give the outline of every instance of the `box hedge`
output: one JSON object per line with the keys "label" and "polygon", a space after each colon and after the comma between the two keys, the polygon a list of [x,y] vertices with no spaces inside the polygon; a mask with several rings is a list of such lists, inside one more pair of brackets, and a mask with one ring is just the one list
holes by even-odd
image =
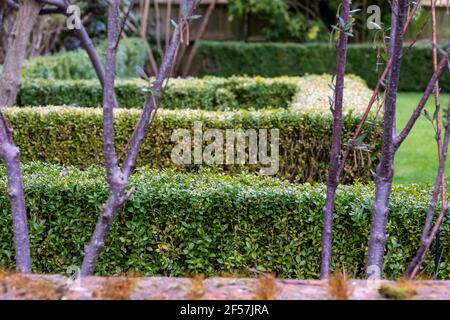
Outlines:
{"label": "box hedge", "polygon": [[[161,102],[162,108],[171,109],[232,110],[237,109],[291,108],[312,111],[329,112],[329,97],[332,93],[329,84],[333,76],[324,74],[299,77],[261,78],[238,77],[222,78],[213,77],[180,79],[173,79],[169,81]],[[17,106],[68,105],[82,107],[102,107],[102,88],[97,80],[64,80],[34,79],[25,81],[18,95]],[[117,80],[116,92],[121,108],[142,108],[147,95],[148,81],[136,79]],[[366,107],[371,97],[372,93],[362,79],[353,75],[347,75],[345,80],[344,109],[362,112]]]}
{"label": "box hedge", "polygon": [[[87,54],[83,49],[73,51],[58,53],[51,55],[43,56],[27,60],[23,68],[23,78],[26,79],[94,79],[97,77],[95,71]],[[117,76],[121,78],[132,78],[136,77],[136,66],[144,67],[147,55],[147,46],[146,42],[138,38],[128,38],[121,41],[117,53]],[[98,48],[99,55],[104,64],[104,55],[106,43],[101,43]]]}
{"label": "box hedge", "polygon": [[[259,179],[252,175],[242,175],[234,178],[211,172],[196,174],[182,174],[169,171],[159,172],[141,169],[132,177],[131,184],[136,190],[115,221],[105,249],[101,256],[97,270],[99,275],[118,275],[132,270],[143,275],[184,276],[199,273],[209,276],[228,274],[248,274],[251,268],[274,273],[282,277],[297,278],[315,278],[319,277],[322,219],[325,190],[323,185],[291,184],[274,179]],[[100,207],[108,194],[102,171],[94,168],[83,172],[76,168],[45,165],[35,163],[23,167],[26,198],[29,218],[33,271],[41,273],[64,273],[70,265],[80,265],[84,247],[88,242],[95,225]],[[370,213],[373,200],[373,185],[341,186],[337,192],[333,244],[333,266],[355,277],[363,277],[370,225]],[[407,186],[394,186],[390,206],[385,274],[389,278],[399,278],[419,244],[421,231],[430,195],[427,188],[411,185]],[[9,203],[5,195],[6,184],[2,168],[0,194],[0,265],[13,268],[14,260]],[[450,268],[448,251],[450,242],[449,225],[446,221],[441,232],[441,248],[444,252],[440,267],[440,278],[449,279]],[[426,260],[424,271],[432,275],[434,264],[431,253]]]}
{"label": "box hedge", "polygon": [[[165,108],[178,109],[226,110],[235,109],[257,109],[269,107],[287,108],[297,91],[297,84],[298,78],[277,78],[271,79],[259,78],[241,78],[237,77],[225,78],[208,77],[204,79],[171,79],[162,100],[161,106]],[[68,105],[84,107],[97,107],[102,105],[102,88],[98,80],[68,80],[34,79],[25,81],[18,95],[17,104],[23,106]],[[116,92],[121,108],[141,108],[147,96],[148,81],[135,79],[133,80],[118,80],[116,87]]]}
{"label": "box hedge", "polygon": [[[204,41],[200,43],[193,72],[197,76],[211,75],[225,77],[237,75],[262,76],[266,77],[289,76],[300,76],[306,74],[335,73],[336,53],[335,48],[325,44],[264,43],[218,42]],[[431,46],[416,44],[405,56],[402,66],[402,71],[399,88],[402,91],[424,91],[433,73],[433,63]],[[357,75],[364,79],[370,87],[374,87],[378,78],[377,65],[377,50],[373,48],[371,44],[355,44],[348,47],[348,55],[347,72]],[[450,75],[447,71],[441,76],[441,85],[443,89],[450,87]]]}
{"label": "box hedge", "polygon": [[[193,128],[196,121],[202,122],[204,132],[208,128],[215,129],[279,129],[279,145],[280,159],[278,176],[302,182],[310,181],[319,182],[326,180],[332,128],[331,112],[301,112],[288,109],[280,109],[253,111],[240,110],[229,112],[190,110],[167,110],[161,109],[141,149],[137,164],[139,166],[150,165],[154,168],[176,168],[180,170],[197,170],[199,166],[175,166],[171,159],[171,153],[176,143],[170,140],[175,129],[187,129],[193,138]],[[102,110],[97,108],[52,107],[32,108],[13,108],[5,109],[5,113],[14,128],[14,138],[21,151],[23,162],[40,161],[78,166],[84,168],[93,164],[102,164]],[[358,150],[352,152],[346,168],[345,182],[351,182],[355,180],[371,180],[378,159],[381,142],[381,124],[371,119],[374,124],[368,128],[365,143],[371,148],[370,152]],[[119,153],[123,151],[141,112],[136,109],[117,109],[115,113],[116,142]],[[343,144],[348,141],[360,120],[360,114],[350,111],[344,114]],[[261,165],[222,165],[222,169],[234,174],[246,170],[253,172],[261,170]]]}

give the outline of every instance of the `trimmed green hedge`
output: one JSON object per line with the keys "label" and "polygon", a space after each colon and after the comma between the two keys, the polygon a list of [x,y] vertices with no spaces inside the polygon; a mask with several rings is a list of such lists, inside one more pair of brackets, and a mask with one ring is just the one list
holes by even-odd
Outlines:
{"label": "trimmed green hedge", "polygon": [[[101,256],[97,270],[100,275],[116,275],[132,270],[144,275],[185,276],[200,272],[208,276],[230,273],[248,274],[248,268],[276,272],[280,277],[299,278],[315,278],[319,277],[322,221],[325,187],[284,183],[275,179],[259,179],[250,174],[233,178],[210,172],[203,172],[199,175],[139,170],[130,183],[137,190],[116,219],[104,251]],[[34,273],[64,273],[69,265],[80,265],[84,247],[88,242],[97,220],[99,209],[107,194],[103,173],[95,168],[83,173],[77,169],[37,164],[24,166],[24,179],[31,237],[31,249]],[[347,275],[363,277],[370,225],[370,213],[373,200],[373,187],[357,184],[353,186],[340,187],[337,194],[333,256],[334,268],[345,268]],[[385,274],[389,278],[398,278],[419,245],[420,235],[429,199],[429,192],[418,186],[394,186],[390,208]],[[14,258],[9,204],[5,194],[6,186],[4,173],[1,173],[0,200],[0,264],[12,268]],[[443,252],[440,275],[448,280],[450,272],[449,250],[450,240],[449,225],[447,221],[442,228],[441,243]],[[429,273],[433,272],[433,257],[429,254],[424,269]]]}
{"label": "trimmed green hedge", "polygon": [[[255,78],[217,78],[209,77],[204,79],[190,79],[186,80],[176,79],[171,80],[166,90],[161,104],[162,108],[178,109],[228,110],[233,109],[257,109],[269,107],[288,108],[297,90],[297,84],[298,78],[277,78],[273,79]],[[102,89],[98,80],[63,80],[35,79],[25,81],[18,95],[17,104],[23,106],[68,105],[84,107],[97,107],[102,105]],[[147,95],[148,81],[133,79],[135,80],[121,80],[117,82],[116,90],[119,103],[122,108],[142,108]]]}
{"label": "trimmed green hedge", "polygon": [[[22,71],[24,79],[94,79],[97,77],[95,71],[87,54],[83,49],[39,57],[26,61]],[[136,66],[144,67],[147,55],[147,44],[139,38],[128,38],[121,41],[118,49],[117,58],[117,76],[121,78],[132,78],[136,77]],[[103,63],[104,61],[105,43],[102,43],[98,49]]]}
{"label": "trimmed green hedge", "polygon": [[[307,74],[335,73],[336,49],[325,44],[244,43],[240,42],[213,42],[205,41],[200,43],[193,73],[198,76],[211,75],[225,77],[236,75],[262,76],[266,77],[289,76],[299,76]],[[402,71],[399,90],[404,91],[423,91],[431,78],[433,71],[431,46],[421,45],[415,45],[413,49],[406,54],[402,66]],[[371,44],[355,44],[348,47],[348,55],[347,72],[362,77],[370,87],[375,87],[378,76],[376,68],[377,53]],[[441,85],[443,89],[450,87],[450,73],[444,72],[441,78]]]}
{"label": "trimmed green hedge", "polygon": [[[280,149],[279,177],[285,177],[291,180],[320,182],[326,180],[332,129],[332,119],[329,112],[300,112],[282,109],[251,111],[240,110],[229,112],[190,110],[181,110],[176,111],[160,109],[148,137],[144,142],[137,162],[137,166],[150,165],[154,168],[171,168],[175,166],[171,159],[171,153],[176,143],[170,140],[175,129],[187,128],[193,137],[194,121],[203,122],[203,131],[209,128],[220,129],[279,129]],[[21,150],[22,160],[26,162],[41,161],[78,166],[84,168],[92,164],[102,163],[102,110],[97,108],[45,107],[46,108],[33,107],[29,108],[9,108],[4,110],[14,129],[14,138]],[[378,160],[381,143],[381,124],[376,120],[369,131],[365,142],[372,148],[371,152],[353,151],[346,170],[345,181],[350,183],[356,179],[365,180],[372,180],[372,173]],[[119,151],[124,149],[141,112],[136,109],[120,109],[116,111],[116,135],[117,147]],[[344,116],[343,142],[348,142],[360,119],[360,115],[347,111]],[[260,165],[224,165],[223,169],[230,173],[235,173],[247,170],[254,172],[259,171]],[[176,167],[180,170],[197,170],[196,165]]]}

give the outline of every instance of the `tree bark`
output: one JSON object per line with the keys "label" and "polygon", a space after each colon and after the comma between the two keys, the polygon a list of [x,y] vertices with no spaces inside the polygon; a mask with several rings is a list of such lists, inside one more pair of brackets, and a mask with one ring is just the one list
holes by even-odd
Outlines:
{"label": "tree bark", "polygon": [[[448,212],[448,206],[447,201],[443,201],[441,211],[431,232],[429,231],[431,227],[431,221],[427,222],[424,227],[421,242],[421,246],[407,268],[406,275],[410,278],[414,278],[417,274],[430,247],[434,238],[437,234]],[[439,186],[442,182],[441,177],[445,175],[445,166],[447,158],[450,138],[450,112],[448,112],[445,134],[440,162],[437,176],[434,188],[439,190]],[[437,198],[438,191],[434,191],[433,196],[432,203],[430,207],[434,205],[433,201],[435,197]],[[430,210],[428,215],[430,217]]]}
{"label": "tree bark", "polygon": [[124,193],[126,186],[125,180],[118,166],[114,140],[114,126],[113,111],[116,102],[114,91],[116,64],[116,44],[119,39],[119,0],[113,0],[110,5],[108,16],[108,45],[106,51],[106,56],[105,79],[103,90],[103,115],[104,159],[108,182],[110,190],[108,199],[102,208],[100,214],[100,219],[96,226],[95,230],[90,243],[86,250],[85,255],[81,269],[81,275],[85,276],[93,273],[97,263],[99,255],[105,245],[107,233],[108,234],[115,216],[125,201],[124,197]]}
{"label": "tree bark", "polygon": [[432,94],[436,84],[444,69],[447,65],[450,58],[450,41],[446,50],[438,65],[437,70],[433,74],[430,80],[418,105],[411,116],[407,123],[403,129],[395,138],[394,145],[396,151],[401,145],[407,137],[414,126],[417,120],[422,113],[429,98]]}
{"label": "tree bark", "polygon": [[15,250],[16,268],[18,272],[27,273],[31,273],[31,261],[28,228],[28,223],[23,186],[20,164],[20,154],[18,149],[13,142],[11,130],[7,121],[3,114],[3,110],[0,110],[0,155],[3,159],[6,165],[8,182],[7,193],[10,200],[13,224],[13,239]]}
{"label": "tree bark", "polygon": [[[436,181],[434,188],[432,197],[423,230],[421,240],[422,242],[426,241],[431,229],[432,220],[435,210],[440,190],[441,192],[441,199],[444,206],[447,201],[446,189],[445,168],[445,163],[443,168],[441,168],[443,153],[443,151],[441,121],[440,103],[440,92],[439,81],[436,81],[435,88],[435,107],[437,111],[436,122],[436,139],[438,151],[439,165]],[[434,72],[438,72],[437,37],[436,5],[436,0],[431,0],[432,20],[432,42],[433,62]]]}
{"label": "tree bark", "polygon": [[[388,75],[388,89],[386,95],[383,129],[383,141],[381,157],[375,176],[375,201],[372,210],[372,217],[371,230],[368,248],[368,258],[366,276],[372,278],[376,278],[381,277],[383,268],[386,239],[386,228],[388,217],[388,208],[394,172],[394,156],[395,150],[394,143],[395,131],[396,99],[398,88],[403,50],[403,42],[404,28],[407,17],[408,1],[404,0],[397,0],[392,3],[393,12],[392,15],[392,24],[390,44],[390,57],[392,60],[392,67]],[[376,268],[378,272],[375,274],[370,273]]]}
{"label": "tree bark", "polygon": [[[385,68],[378,79],[377,84],[373,92],[372,96],[364,113],[352,137],[352,141],[355,141],[360,135],[362,131],[364,125],[374,104],[377,100],[381,88],[383,83],[391,68],[393,59],[389,58]],[[346,163],[351,151],[351,147],[347,147],[342,158],[341,165],[338,174],[339,180],[342,175],[344,171]],[[404,29],[405,33],[421,3],[421,0],[417,0],[414,6],[409,14],[408,19],[406,23]]]}
{"label": "tree bark", "polygon": [[[340,165],[341,142],[342,130],[342,113],[343,105],[344,83],[346,67],[348,36],[344,30],[342,30],[339,37],[337,67],[336,74],[336,82],[334,96],[333,125],[332,142],[330,154],[329,170],[327,180],[327,189],[326,202],[324,208],[324,222],[322,244],[321,278],[329,278],[332,259],[332,236],[334,208],[336,191],[339,183],[338,173]],[[350,15],[350,0],[343,0],[341,17],[346,25],[349,21]]]}

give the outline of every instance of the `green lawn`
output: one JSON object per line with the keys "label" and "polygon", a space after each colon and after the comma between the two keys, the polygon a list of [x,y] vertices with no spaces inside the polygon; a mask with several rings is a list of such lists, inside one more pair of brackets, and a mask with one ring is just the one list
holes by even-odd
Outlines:
{"label": "green lawn", "polygon": [[[409,137],[405,141],[397,153],[395,161],[395,183],[433,183],[435,179],[438,163],[436,142],[434,138],[434,131],[431,124],[425,117],[421,116],[417,122]],[[417,105],[421,97],[421,93],[400,93],[398,97],[397,118],[397,125],[398,131],[402,129]],[[434,97],[428,101],[427,109],[431,115],[434,111]],[[448,104],[449,95],[444,95],[442,101],[443,106]],[[450,170],[450,162],[447,162],[447,170]]]}

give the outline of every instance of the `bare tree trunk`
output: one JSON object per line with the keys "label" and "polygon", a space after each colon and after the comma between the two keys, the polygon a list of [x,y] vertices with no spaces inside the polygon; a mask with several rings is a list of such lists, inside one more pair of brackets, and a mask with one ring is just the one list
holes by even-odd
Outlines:
{"label": "bare tree trunk", "polygon": [[[394,145],[395,131],[396,101],[403,50],[403,42],[404,28],[407,16],[408,1],[404,0],[394,0],[392,4],[392,21],[390,45],[390,57],[392,60],[392,67],[388,75],[388,88],[386,96],[383,130],[383,141],[381,157],[375,176],[375,201],[372,210],[372,217],[371,230],[368,248],[368,259],[366,276],[373,278],[381,277],[383,268],[385,243],[386,243],[386,228],[388,216],[388,208],[394,172],[394,157],[395,149]],[[373,270],[377,270],[376,275],[372,274]]]}
{"label": "bare tree trunk", "polygon": [[[140,36],[147,44],[148,42],[147,36],[148,28],[149,13],[150,7],[150,0],[143,0],[143,3],[141,0],[141,13]],[[149,58],[152,71],[155,76],[157,75],[158,71],[156,60],[152,51],[152,50],[148,44],[147,50],[147,54]]]}
{"label": "bare tree trunk", "polygon": [[149,12],[150,6],[150,0],[144,0],[144,6],[143,11],[141,15],[141,23],[140,34],[141,38],[146,40],[147,37],[148,27]]}
{"label": "bare tree trunk", "polygon": [[9,43],[10,43],[6,56],[3,71],[0,77],[0,155],[3,159],[7,168],[8,184],[8,194],[11,204],[11,208],[13,220],[14,240],[16,259],[16,267],[19,272],[31,272],[31,261],[27,217],[21,172],[20,167],[20,153],[13,141],[11,130],[7,121],[3,114],[3,107],[14,105],[21,82],[21,70],[25,59],[26,51],[32,30],[40,11],[40,6],[36,1],[30,0],[26,0],[19,8]]}
{"label": "bare tree trunk", "polygon": [[[202,38],[210,19],[213,12],[217,3],[217,0],[212,0],[208,8],[199,30],[196,36],[194,45],[191,50],[187,59],[182,75],[183,77],[187,77],[189,74],[191,70],[194,58],[195,58],[199,46],[199,42]],[[184,54],[183,53],[179,55],[181,58]],[[177,63],[179,64],[182,62],[180,61]]]}
{"label": "bare tree trunk", "polygon": [[[373,279],[375,276],[369,272],[377,271],[379,276],[381,275],[384,253],[384,248],[386,240],[386,228],[388,208],[388,203],[393,175],[393,160],[395,153],[407,137],[411,131],[422,112],[429,98],[432,94],[438,80],[444,69],[447,65],[450,54],[450,42],[445,53],[436,68],[419,103],[402,131],[397,136],[387,125],[389,122],[393,128],[395,123],[391,113],[395,113],[395,109],[392,111],[392,102],[394,95],[392,95],[392,84],[396,84],[395,79],[397,78],[395,74],[398,70],[394,73],[396,61],[399,65],[398,58],[393,60],[393,66],[391,74],[388,77],[390,86],[388,88],[386,96],[385,115],[382,155],[375,179],[376,185],[376,197],[372,215],[372,221],[371,234],[369,242],[369,254],[367,276]],[[394,53],[393,57],[399,56],[395,52],[397,47],[392,47]],[[390,144],[385,144],[387,140]],[[400,13],[398,16],[400,21]],[[391,42],[393,37],[391,35]]]}
{"label": "bare tree trunk", "polygon": [[342,127],[342,115],[343,103],[344,83],[346,67],[347,51],[348,38],[347,31],[344,30],[349,22],[350,14],[350,0],[342,0],[342,11],[340,19],[346,24],[341,26],[338,48],[338,54],[336,76],[336,82],[334,96],[333,125],[332,141],[330,154],[329,169],[327,180],[327,191],[326,202],[324,208],[324,220],[322,244],[321,278],[328,278],[330,274],[332,255],[332,240],[333,216],[335,197],[336,192],[339,181],[338,174],[340,162]]}
{"label": "bare tree trunk", "polygon": [[12,138],[12,132],[2,110],[0,110],[0,155],[3,159],[5,163],[7,171],[8,183],[7,193],[10,198],[13,223],[13,229],[16,265],[17,272],[31,273],[31,260],[27,216],[20,164],[20,155],[19,150],[15,145]]}
{"label": "bare tree trunk", "polygon": [[136,158],[143,140],[148,132],[152,120],[156,113],[163,89],[164,83],[169,75],[176,57],[180,42],[187,32],[188,24],[188,19],[192,14],[196,4],[195,0],[182,0],[181,5],[181,14],[174,32],[171,43],[164,58],[153,86],[149,89],[149,93],[139,120],[133,135],[128,143],[129,147],[123,166],[119,168],[114,141],[113,110],[115,106],[114,89],[116,50],[115,44],[118,39],[118,6],[119,0],[113,0],[109,10],[108,27],[108,46],[106,60],[105,83],[103,100],[104,122],[104,142],[105,164],[109,189],[108,199],[101,209],[100,216],[90,242],[85,251],[85,255],[81,269],[81,275],[86,276],[94,273],[98,259],[104,247],[110,230],[115,217],[131,195],[134,190],[126,191],[129,179],[135,164]]}

